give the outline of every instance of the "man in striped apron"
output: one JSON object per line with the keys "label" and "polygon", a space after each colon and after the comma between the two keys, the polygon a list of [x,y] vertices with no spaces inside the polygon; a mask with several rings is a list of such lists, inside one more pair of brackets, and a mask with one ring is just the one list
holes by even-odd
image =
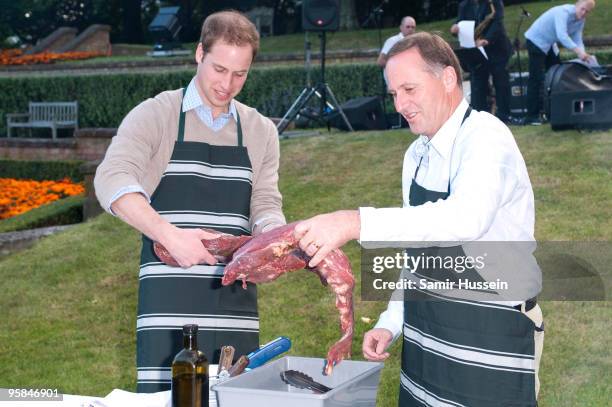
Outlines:
{"label": "man in striped apron", "polygon": [[[391,49],[386,69],[396,108],[407,120],[412,132],[421,135],[408,149],[403,160],[403,208],[363,208],[320,215],[305,221],[295,228],[300,245],[312,258],[310,265],[315,265],[330,251],[352,239],[359,239],[364,247],[406,247],[409,256],[439,256],[456,260],[466,255],[464,248],[485,242],[527,242],[526,246],[533,246],[534,220],[533,193],[524,161],[509,129],[493,115],[473,110],[463,98],[459,63],[449,45],[439,36],[427,33],[417,33],[399,42]],[[521,284],[520,294],[513,298],[495,293],[499,301],[484,300],[484,296],[443,295],[443,290],[418,289],[420,280],[427,282],[451,280],[458,275],[446,266],[430,269],[416,267],[406,274],[418,284],[398,299],[394,296],[374,328],[364,335],[363,354],[369,360],[381,361],[388,357],[387,347],[402,334],[403,340],[399,406],[535,406],[539,386],[538,370],[543,341],[543,320],[535,298],[541,289],[541,273],[531,252],[523,250],[527,257],[514,259],[513,263],[522,265],[511,273]],[[488,281],[473,266],[461,274],[467,280],[477,282]],[[443,242],[457,242],[449,247]]]}
{"label": "man in striped apron", "polygon": [[[197,74],[186,88],[162,93],[140,104],[126,116],[97,171],[95,182],[96,191],[103,207],[143,233],[140,263],[137,328],[137,354],[138,392],[154,392],[170,389],[172,360],[182,346],[182,325],[196,323],[199,327],[198,344],[212,363],[217,363],[221,345],[233,345],[239,355],[248,353],[259,346],[259,324],[256,287],[250,283],[245,291],[239,283],[224,288],[221,284],[224,268],[201,244],[201,240],[210,236],[200,228],[209,228],[236,235],[260,233],[285,223],[281,208],[281,197],[277,187],[279,155],[278,135],[272,122],[250,108],[233,99],[242,89],[259,44],[259,36],[253,24],[239,12],[221,12],[210,15],[203,24],[201,40],[196,50]],[[159,261],[152,249],[154,240],[162,243],[182,267],[169,267]]]}

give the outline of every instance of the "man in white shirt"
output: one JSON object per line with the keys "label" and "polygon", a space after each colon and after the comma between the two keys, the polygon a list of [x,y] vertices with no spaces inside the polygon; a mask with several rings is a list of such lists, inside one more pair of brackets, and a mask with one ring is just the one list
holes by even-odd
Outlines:
{"label": "man in white shirt", "polygon": [[[329,252],[357,238],[365,248],[369,242],[396,248],[399,241],[406,248],[428,246],[426,242],[534,242],[534,198],[525,163],[508,127],[489,113],[472,111],[463,97],[459,64],[450,46],[439,36],[427,33],[416,33],[399,42],[389,51],[386,71],[396,110],[406,118],[412,132],[421,135],[405,153],[403,172],[403,208],[360,208],[316,216],[300,223],[295,229],[301,248],[311,257],[310,266],[318,264]],[[443,405],[515,405],[535,406],[539,384],[537,376],[543,341],[543,324],[541,311],[534,298],[541,289],[541,275],[537,267],[528,270],[516,269],[524,278],[523,297],[503,302],[470,301],[424,293],[436,301],[392,300],[374,328],[365,334],[362,351],[367,359],[381,361],[388,357],[387,347],[403,333],[402,371],[399,406]],[[530,259],[516,259],[519,264],[530,264]]]}
{"label": "man in white shirt", "polygon": [[410,16],[404,16],[399,27],[400,31],[399,33],[395,35],[388,38],[385,42],[382,48],[376,63],[382,68],[384,68],[387,60],[387,55],[389,51],[395,44],[406,36],[414,33],[416,29],[416,22],[414,18]]}

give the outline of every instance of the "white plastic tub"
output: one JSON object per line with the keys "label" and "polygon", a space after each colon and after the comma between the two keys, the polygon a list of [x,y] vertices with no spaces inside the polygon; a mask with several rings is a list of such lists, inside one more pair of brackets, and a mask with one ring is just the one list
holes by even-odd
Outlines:
{"label": "white plastic tub", "polygon": [[[211,388],[216,392],[218,407],[239,407],[243,406],[258,407],[288,406],[293,407],[358,407],[375,406],[377,390],[383,363],[345,360],[334,367],[333,374],[329,376],[323,376],[324,359],[286,356],[273,362],[217,384]],[[322,394],[316,394],[309,390],[296,388],[283,382],[279,374],[286,370],[298,370],[310,376],[316,381],[332,388],[329,392]]]}

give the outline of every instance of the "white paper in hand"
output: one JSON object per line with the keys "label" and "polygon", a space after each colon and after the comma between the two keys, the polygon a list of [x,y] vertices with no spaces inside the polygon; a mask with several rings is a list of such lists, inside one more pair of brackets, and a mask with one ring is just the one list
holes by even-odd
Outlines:
{"label": "white paper in hand", "polygon": [[[462,20],[457,23],[459,29],[458,36],[459,42],[461,47],[466,48],[473,48],[476,46],[474,38],[475,21],[471,20]],[[483,56],[488,59],[488,57],[483,47],[478,47]]]}
{"label": "white paper in hand", "polygon": [[474,33],[475,21],[471,20],[463,20],[458,22],[458,26],[459,30],[458,35],[459,42],[461,47],[466,48],[475,48]]}

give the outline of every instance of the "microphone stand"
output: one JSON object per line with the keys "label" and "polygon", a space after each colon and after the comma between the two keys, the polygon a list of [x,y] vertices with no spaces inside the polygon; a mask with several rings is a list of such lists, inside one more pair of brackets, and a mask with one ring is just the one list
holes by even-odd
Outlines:
{"label": "microphone stand", "polygon": [[524,87],[522,67],[521,63],[520,54],[521,42],[519,38],[520,29],[525,18],[530,16],[528,12],[521,6],[521,13],[520,17],[519,22],[516,29],[515,34],[513,46],[516,51],[517,55],[517,59],[519,80],[519,87],[521,102],[524,107],[520,109],[526,114],[526,96],[523,91]]}

